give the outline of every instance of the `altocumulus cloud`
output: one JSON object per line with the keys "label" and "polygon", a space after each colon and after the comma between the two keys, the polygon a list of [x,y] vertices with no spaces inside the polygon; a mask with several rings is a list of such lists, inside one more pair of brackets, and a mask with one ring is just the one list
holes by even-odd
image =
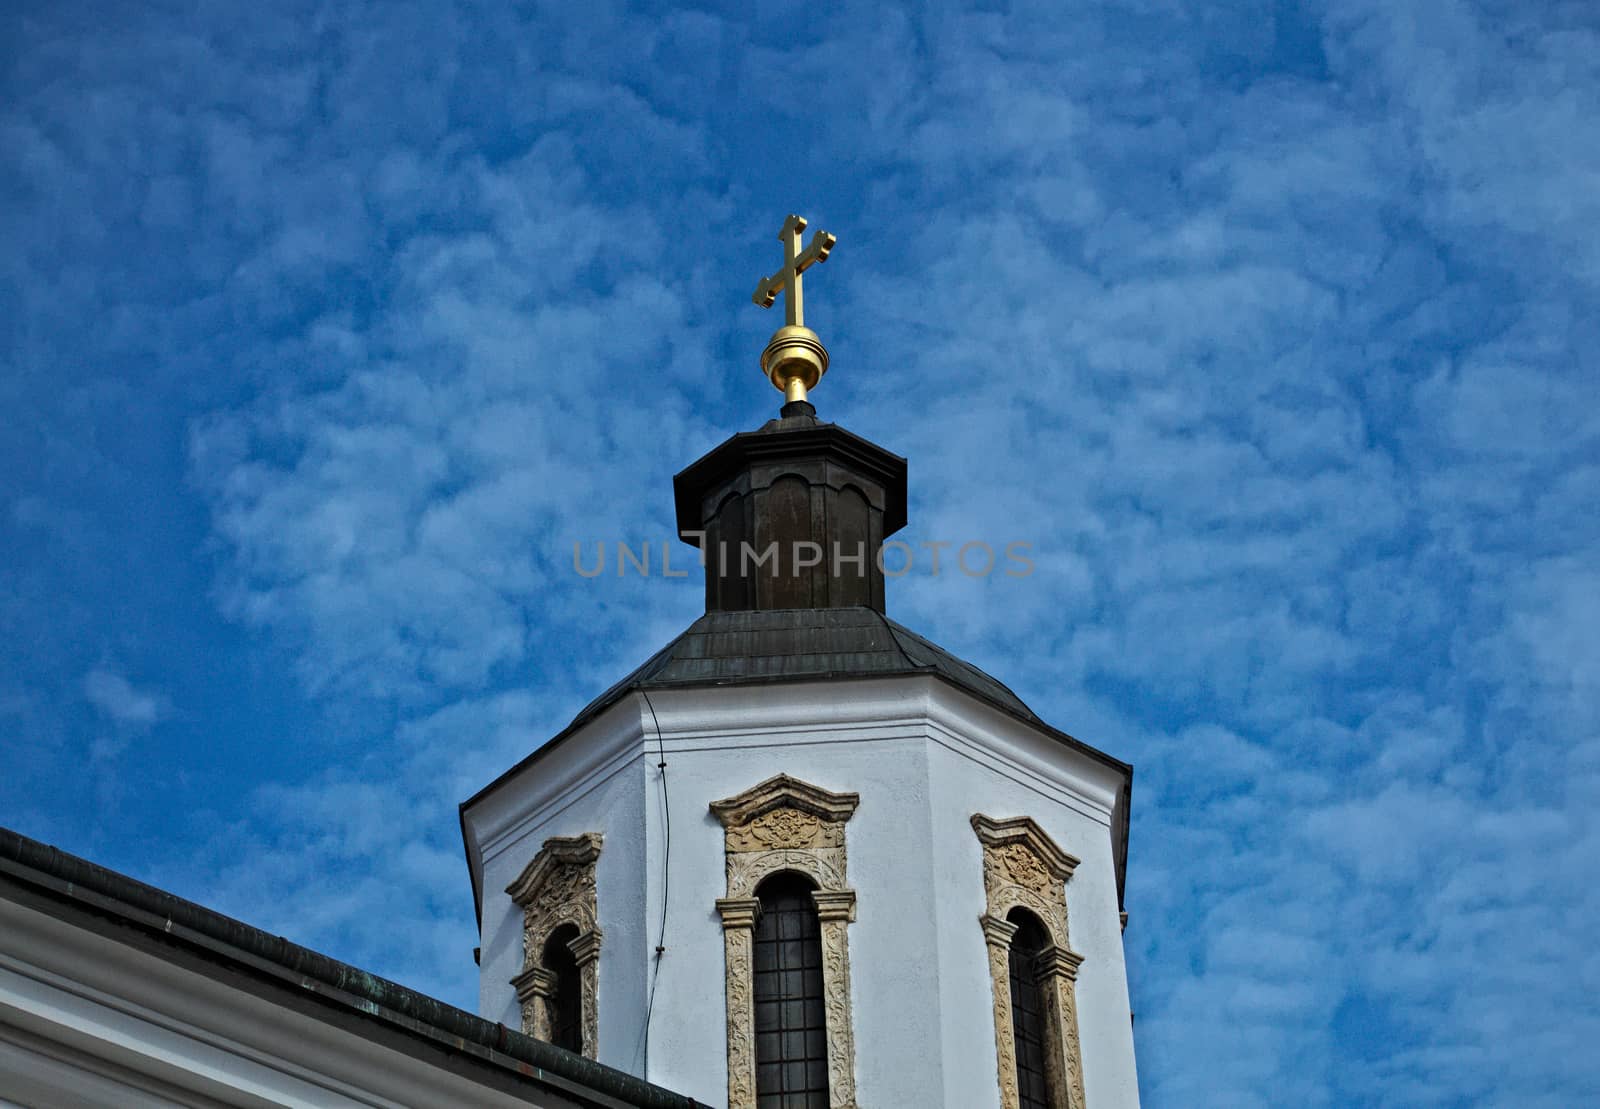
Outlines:
{"label": "altocumulus cloud", "polygon": [[118,726],[145,731],[169,712],[165,697],[161,693],[138,689],[122,675],[110,670],[98,668],[86,674],[83,680],[83,692],[86,699],[105,719]]}
{"label": "altocumulus cloud", "polygon": [[45,387],[58,365],[116,363],[145,374],[181,432],[189,490],[209,520],[212,596],[221,612],[282,654],[330,722],[319,734],[283,736],[299,765],[267,782],[238,770],[239,801],[171,832],[198,861],[150,863],[238,914],[470,1005],[472,926],[452,807],[694,617],[694,586],[571,574],[571,543],[669,534],[667,474],[768,411],[750,363],[772,323],[745,303],[784,210],[802,210],[842,238],[810,301],[835,357],[822,411],[912,459],[912,536],[1031,541],[1038,570],[1026,580],[906,577],[890,590],[895,615],[1006,678],[1046,717],[1137,764],[1127,939],[1148,1105],[1575,1105],[1600,1096],[1592,921],[1599,919],[1600,687],[1596,642],[1600,423],[1590,402],[1600,341],[1600,34],[1588,5],[1246,3],[1212,8],[1149,3],[844,9],[829,18],[603,10],[536,17],[469,5],[333,6],[86,29],[65,16],[29,16],[9,71],[6,287],[21,401],[75,427]]}
{"label": "altocumulus cloud", "polygon": [[[134,737],[144,735],[158,722],[170,715],[171,708],[166,696],[158,691],[137,688],[127,678],[113,670],[98,667],[85,674],[82,683],[83,696],[99,718],[100,727],[89,749],[91,761],[104,770],[109,763],[124,752]],[[98,784],[102,794],[113,785],[113,780],[102,773]]]}

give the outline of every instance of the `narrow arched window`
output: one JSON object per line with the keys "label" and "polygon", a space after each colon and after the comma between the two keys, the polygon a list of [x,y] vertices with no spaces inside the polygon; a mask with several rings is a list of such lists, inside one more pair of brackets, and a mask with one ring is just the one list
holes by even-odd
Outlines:
{"label": "narrow arched window", "polygon": [[784,872],[767,879],[756,891],[761,909],[753,937],[755,1034],[757,1104],[760,1109],[827,1109],[829,1102],[825,1016],[819,918],[808,881]]}
{"label": "narrow arched window", "polygon": [[1054,1105],[1047,1065],[1045,1002],[1038,975],[1038,957],[1049,945],[1048,937],[1036,916],[1024,910],[1015,908],[1008,916],[1008,921],[1018,927],[1010,942],[1009,963],[1010,992],[1019,1100],[1019,1109],[1051,1109]]}
{"label": "narrow arched window", "polygon": [[575,1053],[582,1053],[581,982],[577,958],[570,945],[580,934],[576,926],[569,924],[557,928],[546,941],[542,955],[542,967],[554,976],[554,987],[547,1000],[551,1043]]}

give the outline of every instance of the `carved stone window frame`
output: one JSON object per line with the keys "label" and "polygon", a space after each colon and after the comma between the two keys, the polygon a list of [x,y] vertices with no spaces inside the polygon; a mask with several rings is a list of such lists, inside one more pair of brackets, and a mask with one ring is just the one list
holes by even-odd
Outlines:
{"label": "carved stone window frame", "polygon": [[553,932],[565,925],[575,926],[579,934],[568,943],[579,968],[582,1055],[595,1060],[598,1046],[598,961],[603,934],[598,924],[595,866],[602,844],[601,833],[590,832],[575,836],[550,837],[518,877],[505,890],[523,911],[523,970],[511,980],[520,1003],[522,1032],[547,1041],[551,1034],[550,1006],[556,986],[556,976],[541,965],[545,946]]}
{"label": "carved stone window frame", "polygon": [[756,1066],[753,988],[753,937],[761,906],[755,890],[767,877],[787,871],[800,873],[816,884],[812,894],[820,923],[830,1109],[855,1109],[856,1102],[847,925],[855,920],[856,892],[847,885],[845,824],[860,803],[857,793],[834,793],[781,773],[735,796],[711,803],[710,810],[725,829],[726,896],[715,901],[724,926],[727,1021],[728,1109],[756,1109]]}
{"label": "carved stone window frame", "polygon": [[975,813],[970,822],[982,845],[986,911],[979,919],[988,952],[1002,1109],[1016,1109],[1020,1106],[1009,978],[1010,943],[1018,927],[1005,918],[1018,907],[1036,916],[1051,941],[1034,962],[1046,1010],[1046,1062],[1054,1109],[1086,1109],[1075,999],[1075,980],[1083,957],[1070,950],[1065,885],[1080,861],[1057,846],[1030,817],[998,819]]}

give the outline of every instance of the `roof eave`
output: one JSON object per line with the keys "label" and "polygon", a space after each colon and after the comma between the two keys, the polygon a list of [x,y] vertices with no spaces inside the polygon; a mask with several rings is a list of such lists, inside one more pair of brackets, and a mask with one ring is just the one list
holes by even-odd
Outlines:
{"label": "roof eave", "polygon": [[[1116,807],[1113,847],[1119,908],[1124,897],[1133,766],[1047,723],[1030,712],[1021,712],[932,668],[893,673],[823,673],[800,676],[763,676],[648,682],[650,689],[667,690],[785,684],[818,681],[857,681],[923,677],[931,677],[1029,727],[1034,728],[1063,745],[1113,770],[1122,777],[1121,802]],[[642,689],[649,679],[636,677],[633,681],[625,680],[587,708],[564,729],[460,804],[463,844],[473,888],[476,914],[481,931],[482,917],[481,888],[466,827],[466,811],[531,766],[627,696]]]}
{"label": "roof eave", "polygon": [[17,897],[58,906],[60,918],[108,921],[130,941],[173,953],[172,958],[212,965],[283,990],[293,999],[313,997],[342,1020],[375,1021],[383,1034],[416,1037],[491,1069],[495,1074],[565,1093],[587,1104],[648,1106],[657,1109],[705,1109],[692,1099],[510,1029],[177,896],[5,828],[0,828],[0,881],[20,890]]}

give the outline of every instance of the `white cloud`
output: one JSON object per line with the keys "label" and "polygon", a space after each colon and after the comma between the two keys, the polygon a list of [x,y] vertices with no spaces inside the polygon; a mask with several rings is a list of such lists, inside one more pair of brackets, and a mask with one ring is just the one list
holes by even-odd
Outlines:
{"label": "white cloud", "polygon": [[[1595,1095],[1592,941],[1600,770],[1593,597],[1600,595],[1594,405],[1599,39],[1559,4],[1492,13],[1464,3],[1199,7],[1159,3],[909,16],[878,6],[824,21],[801,43],[755,20],[606,14],[530,29],[499,13],[330,12],[338,57],[303,55],[297,22],[259,13],[246,37],[143,33],[123,60],[108,40],[80,45],[74,73],[110,67],[127,90],[71,79],[2,125],[34,204],[3,266],[37,329],[94,319],[174,374],[221,380],[190,427],[189,465],[218,539],[221,607],[294,657],[310,694],[372,720],[371,755],[349,763],[337,740],[298,739],[309,770],[224,810],[201,875],[225,908],[459,999],[470,998],[470,904],[454,841],[453,807],[693,617],[696,587],[573,575],[571,544],[670,534],[668,475],[727,433],[756,423],[753,357],[772,322],[743,301],[789,204],[842,236],[811,300],[835,356],[821,410],[912,459],[912,539],[1031,541],[1037,573],[1018,582],[910,577],[890,587],[891,614],[995,671],[1051,719],[1137,765],[1128,937],[1148,1105],[1581,1104]],[[159,695],[99,669],[96,709],[131,730],[170,711]],[[129,241],[171,265],[119,269]]]}
{"label": "white cloud", "polygon": [[137,688],[119,673],[102,668],[96,668],[85,675],[82,683],[83,695],[99,714],[115,726],[137,732],[147,730],[169,714],[170,708],[166,696],[158,691]]}

